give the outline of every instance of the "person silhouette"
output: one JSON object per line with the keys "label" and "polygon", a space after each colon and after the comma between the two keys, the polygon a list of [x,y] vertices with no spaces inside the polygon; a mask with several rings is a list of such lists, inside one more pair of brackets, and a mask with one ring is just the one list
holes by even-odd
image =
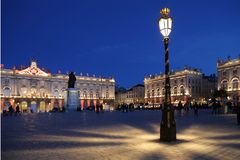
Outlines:
{"label": "person silhouette", "polygon": [[194,104],[194,115],[197,116],[198,116],[198,105],[196,101]]}
{"label": "person silhouette", "polygon": [[178,104],[179,116],[183,115],[182,114],[182,110],[183,106],[180,100]]}
{"label": "person silhouette", "polygon": [[20,114],[20,109],[18,104],[16,107],[16,115],[19,114]]}
{"label": "person silhouette", "polygon": [[239,126],[240,124],[240,104],[238,104],[237,107],[237,122]]}

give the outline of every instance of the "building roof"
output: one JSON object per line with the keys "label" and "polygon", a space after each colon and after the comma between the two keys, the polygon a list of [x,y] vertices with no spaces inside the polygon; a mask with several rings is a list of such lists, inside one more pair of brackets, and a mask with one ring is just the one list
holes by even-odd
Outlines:
{"label": "building roof", "polygon": [[233,59],[229,60],[231,59],[225,60],[218,60],[217,64],[217,68],[219,68],[231,66],[240,65],[240,58],[236,58],[238,59]]}
{"label": "building roof", "polygon": [[[173,76],[183,75],[190,74],[197,75],[201,75],[203,74],[200,70],[195,68],[186,67],[182,70],[178,71],[174,71],[170,72],[170,77]],[[158,74],[154,75],[150,75],[145,77],[144,79],[147,80],[152,79],[156,79],[165,77],[165,75],[163,74]]]}
{"label": "building roof", "polygon": [[138,84],[134,86],[131,88],[138,87],[144,87],[144,85],[142,84]]}
{"label": "building roof", "polygon": [[49,73],[47,73],[42,70],[41,69],[37,67],[37,62],[35,61],[31,61],[31,63],[29,67],[25,69],[17,71],[17,74],[31,75],[42,76],[46,77],[52,75]]}
{"label": "building roof", "polygon": [[[24,69],[19,70],[14,68],[15,69],[6,69],[2,67],[5,65],[1,64],[1,71],[0,69],[1,74],[5,74],[14,75],[16,74],[24,76],[29,76],[48,77],[55,78],[68,79],[68,75],[67,74],[63,74],[59,73],[55,74],[48,73],[44,71],[39,68],[38,69],[37,62],[35,61],[31,61],[30,66]],[[96,77],[95,75],[91,76],[88,75],[88,74],[85,76],[81,74],[79,75],[81,76],[76,75],[77,80],[92,80],[104,82],[111,82],[115,83],[115,79],[111,77],[109,78],[101,77]]]}

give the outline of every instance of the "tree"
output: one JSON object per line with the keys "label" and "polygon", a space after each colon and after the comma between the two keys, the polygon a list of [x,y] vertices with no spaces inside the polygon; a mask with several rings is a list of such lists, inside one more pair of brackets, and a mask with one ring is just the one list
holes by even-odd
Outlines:
{"label": "tree", "polygon": [[219,89],[221,90],[215,90],[213,94],[213,98],[218,98],[223,99],[227,98],[228,94],[227,96],[227,91],[223,89]]}

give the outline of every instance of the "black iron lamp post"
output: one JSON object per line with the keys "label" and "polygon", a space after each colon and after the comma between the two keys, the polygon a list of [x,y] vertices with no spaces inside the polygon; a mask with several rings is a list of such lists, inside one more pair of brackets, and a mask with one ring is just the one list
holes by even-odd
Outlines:
{"label": "black iron lamp post", "polygon": [[160,126],[160,141],[164,141],[168,142],[172,141],[176,141],[176,125],[174,117],[174,109],[172,105],[171,104],[171,97],[170,86],[170,82],[169,59],[169,54],[168,49],[169,39],[169,35],[172,29],[172,18],[167,15],[171,12],[170,11],[168,8],[163,8],[160,12],[162,16],[161,17],[159,20],[159,25],[160,31],[163,36],[164,40],[165,54],[165,90],[164,105],[162,109],[162,120]]}

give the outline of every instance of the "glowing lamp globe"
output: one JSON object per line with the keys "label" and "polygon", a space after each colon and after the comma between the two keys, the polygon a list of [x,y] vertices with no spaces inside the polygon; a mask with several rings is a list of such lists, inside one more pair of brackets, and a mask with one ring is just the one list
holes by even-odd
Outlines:
{"label": "glowing lamp globe", "polygon": [[171,12],[170,11],[168,8],[163,8],[160,12],[162,16],[159,20],[159,27],[160,31],[164,38],[168,38],[169,34],[171,33],[172,27],[172,18],[167,15]]}

